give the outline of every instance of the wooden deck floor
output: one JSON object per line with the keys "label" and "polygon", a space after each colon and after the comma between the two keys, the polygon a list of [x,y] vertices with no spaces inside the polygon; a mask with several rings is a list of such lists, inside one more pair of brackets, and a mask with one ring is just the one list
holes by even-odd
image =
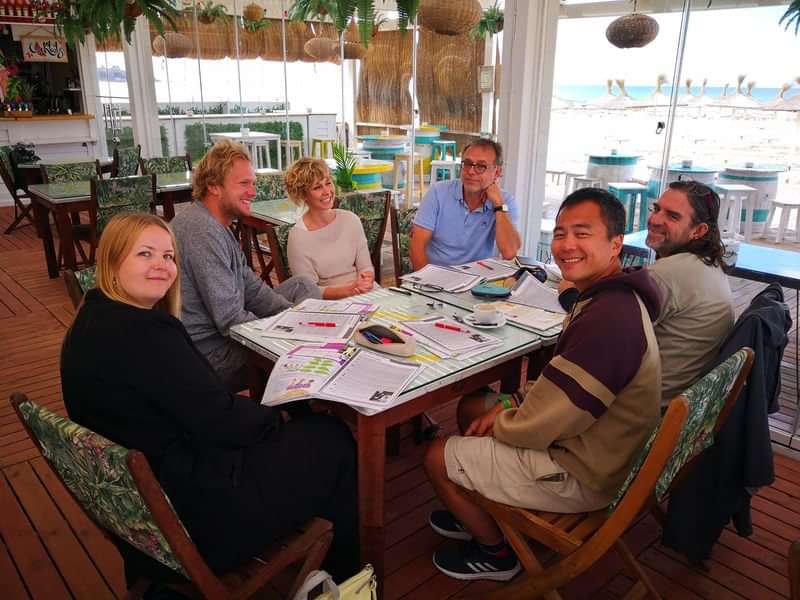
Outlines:
{"label": "wooden deck floor", "polygon": [[[34,400],[63,414],[58,364],[61,339],[74,314],[61,280],[48,280],[41,246],[30,226],[0,237],[0,471],[0,599],[96,599],[125,597],[121,560],[112,546],[81,512],[31,445],[5,400],[13,390],[24,391]],[[776,455],[776,483],[760,491],[753,501],[754,536],[745,539],[726,529],[705,572],[690,568],[682,558],[659,545],[659,526],[650,517],[637,523],[625,536],[666,599],[765,599],[789,597],[786,556],[790,541],[800,538],[800,462]],[[426,525],[428,511],[440,506],[420,466],[423,447],[404,439],[399,457],[390,459],[387,468],[387,575],[385,583],[386,599],[440,600],[464,591],[464,584],[438,574],[430,562],[431,551],[444,542]],[[617,599],[632,585],[616,555],[610,554],[563,592],[569,599]],[[782,398],[785,425],[788,429],[794,409],[794,380],[786,376]],[[741,309],[763,285],[734,279],[737,304]],[[453,402],[438,408],[434,414],[447,432],[455,430]],[[797,351],[792,343],[783,361],[787,373]],[[0,231],[9,223],[11,209],[0,209]],[[476,593],[492,584],[476,583],[469,588]]]}

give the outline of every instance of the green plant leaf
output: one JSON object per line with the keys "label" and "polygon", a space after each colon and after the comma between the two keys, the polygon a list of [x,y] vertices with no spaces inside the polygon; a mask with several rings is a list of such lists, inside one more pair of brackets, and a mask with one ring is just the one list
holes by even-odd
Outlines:
{"label": "green plant leaf", "polygon": [[419,7],[420,0],[397,0],[396,2],[399,15],[398,24],[400,30],[404,32],[407,31],[409,23],[413,24],[416,18]]}
{"label": "green plant leaf", "polygon": [[800,0],[793,0],[779,21],[779,25],[783,25],[785,21],[785,30],[788,30],[794,23],[794,32],[796,36],[800,30]]}

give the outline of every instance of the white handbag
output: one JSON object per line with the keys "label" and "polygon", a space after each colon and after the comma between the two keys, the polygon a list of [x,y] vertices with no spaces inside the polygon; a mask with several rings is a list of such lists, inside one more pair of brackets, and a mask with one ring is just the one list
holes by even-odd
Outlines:
{"label": "white handbag", "polygon": [[301,586],[293,600],[310,600],[308,594],[322,583],[324,592],[313,600],[376,600],[376,591],[377,583],[373,567],[367,564],[360,572],[338,585],[334,582],[330,574],[325,571],[312,571]]}

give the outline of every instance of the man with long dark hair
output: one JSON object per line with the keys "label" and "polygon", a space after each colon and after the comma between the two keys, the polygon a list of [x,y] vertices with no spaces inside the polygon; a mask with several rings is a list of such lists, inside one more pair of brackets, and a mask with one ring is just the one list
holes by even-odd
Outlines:
{"label": "man with long dark hair", "polygon": [[735,322],[731,291],[722,260],[725,249],[721,241],[718,223],[720,200],[716,192],[704,184],[692,181],[676,181],[669,184],[668,188],[654,204],[649,218],[646,244],[656,252],[657,261],[648,270],[662,293],[662,309],[655,326],[662,362],[662,403],[667,402],[699,378],[715,356]]}

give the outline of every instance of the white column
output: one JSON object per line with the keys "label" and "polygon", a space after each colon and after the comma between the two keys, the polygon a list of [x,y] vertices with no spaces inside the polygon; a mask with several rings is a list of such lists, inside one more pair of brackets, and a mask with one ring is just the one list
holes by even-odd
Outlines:
{"label": "white column", "polygon": [[539,238],[542,210],[553,82],[556,35],[559,13],[559,0],[507,0],[505,4],[505,22],[500,93],[498,139],[503,145],[505,154],[504,187],[512,193],[521,205],[520,227],[523,238],[523,252],[534,257]]}
{"label": "white column", "polygon": [[[494,133],[492,127],[494,114],[495,94],[494,90],[490,92],[481,92],[481,120],[480,133],[489,132]],[[496,36],[488,33],[484,41],[484,57],[483,64],[486,66],[493,66],[496,68],[495,62],[496,50]]]}
{"label": "white column", "polygon": [[141,145],[141,156],[147,158],[162,156],[158,112],[152,63],[152,53],[149,34],[149,23],[144,16],[138,18],[131,40],[131,44],[122,43],[124,55],[133,131],[135,142]]}
{"label": "white column", "polygon": [[96,47],[94,35],[87,35],[84,43],[78,47],[77,54],[81,85],[82,103],[84,112],[93,113],[95,118],[90,124],[92,135],[96,137],[97,143],[94,149],[94,155],[97,157],[110,155],[107,146],[103,116],[103,106],[99,94],[99,89],[96,58]]}

